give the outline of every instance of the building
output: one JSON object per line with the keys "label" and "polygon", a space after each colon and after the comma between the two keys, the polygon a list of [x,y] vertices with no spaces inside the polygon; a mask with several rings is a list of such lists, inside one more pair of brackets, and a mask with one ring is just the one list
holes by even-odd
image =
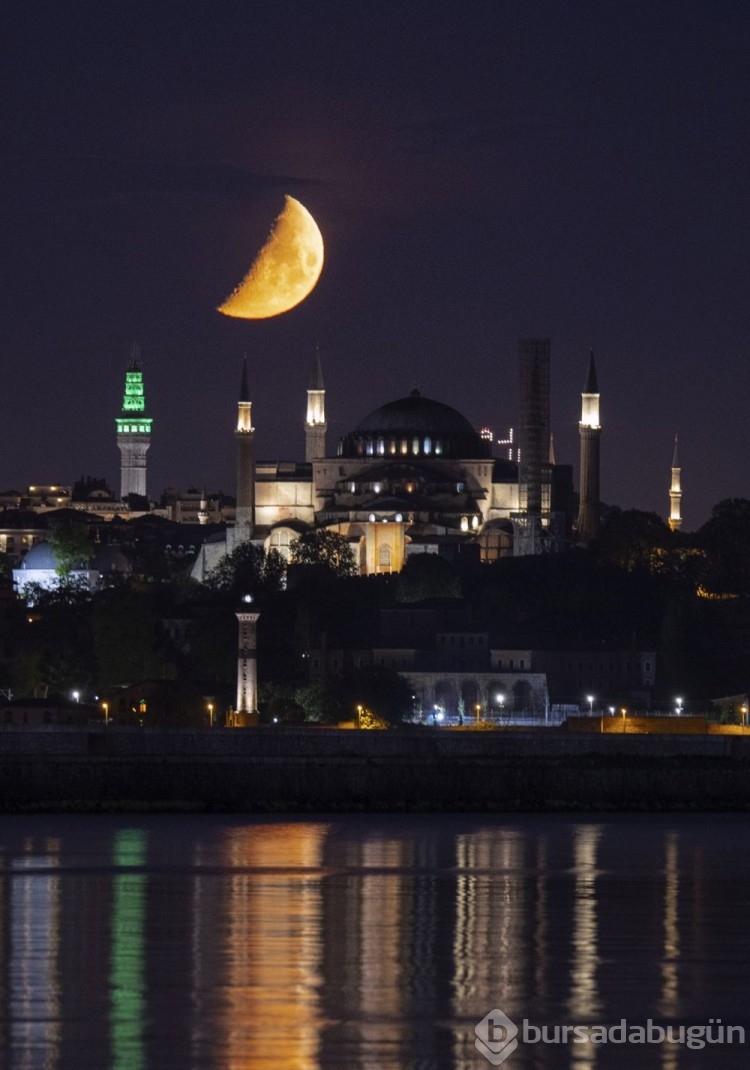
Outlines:
{"label": "building", "polygon": [[[429,552],[454,555],[466,549],[487,563],[509,554],[561,548],[572,517],[572,469],[549,461],[548,376],[549,343],[543,349],[546,388],[536,392],[541,401],[526,403],[526,443],[545,440],[545,456],[524,468],[506,457],[494,457],[492,440],[484,436],[457,410],[414,389],[409,395],[376,408],[340,439],[335,451],[325,450],[325,389],[317,352],[307,399],[305,462],[257,460],[246,361],[243,367],[237,417],[237,506],[235,526],[205,542],[192,574],[203,581],[221,559],[243,541],[251,541],[288,557],[291,541],[306,529],[324,528],[338,532],[350,542],[362,575],[399,572],[410,554]],[[535,507],[536,541],[526,539],[529,500]],[[532,436],[531,419],[540,407],[546,411],[539,436]],[[527,373],[532,386],[540,376]]]}

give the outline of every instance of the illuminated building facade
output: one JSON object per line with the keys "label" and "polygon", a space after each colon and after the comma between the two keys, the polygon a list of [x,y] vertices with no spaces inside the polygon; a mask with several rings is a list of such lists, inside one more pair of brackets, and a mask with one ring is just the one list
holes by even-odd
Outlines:
{"label": "illuminated building facade", "polygon": [[341,533],[351,543],[361,574],[399,572],[410,553],[455,553],[462,547],[475,546],[481,559],[489,561],[513,552],[514,515],[519,511],[518,465],[508,459],[493,457],[492,442],[480,435],[463,415],[444,403],[425,397],[418,391],[374,410],[340,440],[335,454],[313,457],[325,442],[325,394],[317,360],[313,386],[308,392],[306,439],[307,462],[253,461],[250,403],[245,395],[246,381],[243,376],[238,441],[237,527],[205,542],[192,575],[202,581],[223,556],[248,537],[266,549],[275,549],[288,559],[290,542],[306,529],[321,527]]}
{"label": "illuminated building facade", "polygon": [[[147,498],[147,453],[150,446],[152,419],[145,415],[145,399],[142,370],[137,359],[133,359],[126,371],[122,415],[116,419],[117,441],[121,456],[121,480],[120,499],[127,500],[131,494]],[[134,356],[138,348],[134,347]]]}

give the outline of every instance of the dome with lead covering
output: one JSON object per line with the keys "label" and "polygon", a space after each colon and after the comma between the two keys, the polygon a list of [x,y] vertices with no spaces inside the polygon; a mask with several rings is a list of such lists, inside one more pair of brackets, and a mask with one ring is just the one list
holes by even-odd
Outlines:
{"label": "dome with lead covering", "polygon": [[389,403],[375,410],[362,420],[352,432],[341,440],[339,454],[346,457],[369,456],[451,458],[485,458],[491,456],[491,444],[482,438],[463,415],[448,405],[422,396],[417,389],[408,396]]}

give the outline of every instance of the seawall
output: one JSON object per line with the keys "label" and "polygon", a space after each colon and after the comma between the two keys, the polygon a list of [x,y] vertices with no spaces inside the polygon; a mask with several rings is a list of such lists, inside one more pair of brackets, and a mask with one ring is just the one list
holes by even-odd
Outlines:
{"label": "seawall", "polygon": [[274,728],[239,730],[133,730],[99,727],[88,730],[0,730],[0,807],[3,811],[180,809],[249,812],[288,811],[617,810],[661,811],[750,810],[750,737],[725,735],[642,735],[578,734],[555,730],[503,732],[449,732],[439,728],[380,732]]}

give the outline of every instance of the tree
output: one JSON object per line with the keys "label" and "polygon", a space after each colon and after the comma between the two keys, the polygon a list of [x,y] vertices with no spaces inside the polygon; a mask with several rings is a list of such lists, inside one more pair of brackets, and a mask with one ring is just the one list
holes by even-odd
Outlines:
{"label": "tree", "polygon": [[62,581],[68,580],[71,574],[75,570],[86,568],[94,556],[94,547],[88,536],[87,528],[83,522],[73,521],[53,523],[47,540],[55,556],[57,563],[56,572]]}
{"label": "tree", "polygon": [[413,699],[411,686],[406,679],[394,670],[387,667],[373,666],[366,666],[360,669],[354,669],[330,680],[329,686],[337,697],[339,707],[347,719],[356,715],[357,706],[361,706],[380,719],[391,724],[400,724],[411,715],[413,708]]}
{"label": "tree", "polygon": [[341,577],[358,575],[355,557],[348,540],[337,532],[326,529],[318,529],[304,533],[291,541],[290,547],[291,563],[306,565],[324,565]]}
{"label": "tree", "polygon": [[462,594],[461,582],[454,568],[448,561],[433,553],[411,555],[396,579],[396,602],[416,602],[431,599],[460,598]]}
{"label": "tree", "polygon": [[278,591],[282,589],[285,570],[284,560],[276,550],[264,551],[262,547],[250,542],[243,542],[221,560],[208,576],[205,584],[211,589],[237,598],[246,593],[257,593],[262,590]]}
{"label": "tree", "polygon": [[711,517],[697,533],[697,543],[706,552],[705,585],[712,591],[721,593],[750,594],[750,500],[738,498],[721,500],[713,509]]}

